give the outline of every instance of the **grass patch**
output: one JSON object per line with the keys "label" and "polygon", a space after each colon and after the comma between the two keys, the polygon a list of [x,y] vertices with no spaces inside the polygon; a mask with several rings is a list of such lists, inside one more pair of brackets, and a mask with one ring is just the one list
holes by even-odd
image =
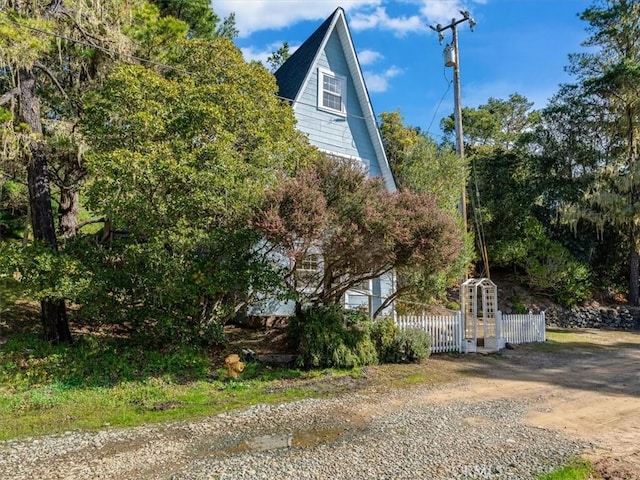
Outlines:
{"label": "grass patch", "polygon": [[228,379],[219,355],[212,356],[203,349],[184,345],[158,351],[126,339],[80,335],[73,345],[52,345],[41,341],[35,333],[15,333],[0,348],[0,440],[55,433],[79,429],[98,429],[107,426],[129,427],[142,424],[194,418],[261,403],[276,403],[307,398],[337,395],[349,389],[364,387],[366,382],[360,370],[322,370],[306,371],[284,368],[274,368],[264,364],[248,363],[238,380]]}
{"label": "grass patch", "polygon": [[184,384],[178,384],[158,379],[150,379],[145,381],[122,383],[112,387],[70,388],[56,384],[38,388],[17,394],[5,394],[0,397],[0,440],[29,436],[63,432],[68,430],[85,429],[91,430],[109,426],[128,427],[142,424],[193,418],[222,412],[259,403],[271,403],[295,400],[312,396],[318,396],[317,392],[302,388],[292,388],[274,392],[268,391],[269,382],[251,379],[237,381],[231,380],[195,381]]}
{"label": "grass patch", "polygon": [[150,378],[159,377],[170,382],[180,382],[204,378],[209,372],[209,361],[203,349],[181,344],[164,350],[154,350],[143,344],[125,339],[103,338],[87,335],[79,337],[73,345],[54,345],[41,341],[38,335],[31,333],[19,333],[11,335],[6,343],[0,347],[0,385],[11,391],[19,392],[47,385],[56,384],[66,387],[109,387],[123,382],[142,381]]}
{"label": "grass patch", "polygon": [[538,477],[538,480],[585,480],[599,478],[594,476],[595,472],[592,466],[588,461],[580,459],[576,459],[568,465],[559,468],[551,472]]}
{"label": "grass patch", "polygon": [[573,329],[569,330],[553,329],[547,329],[547,341],[534,343],[532,345],[535,349],[543,352],[556,353],[571,353],[578,350],[582,355],[589,355],[604,352],[611,349],[625,348],[640,349],[640,336],[637,332],[627,331],[605,330]]}
{"label": "grass patch", "polygon": [[454,380],[462,374],[459,370],[450,368],[452,364],[440,362],[436,368],[430,366],[431,360],[424,364],[388,364],[375,366],[366,368],[371,372],[372,382],[378,388],[399,389],[415,387],[421,385],[433,385],[440,384]]}
{"label": "grass patch", "polygon": [[[72,430],[92,430],[107,427],[128,427],[148,423],[192,419],[261,403],[278,403],[308,398],[331,397],[355,390],[372,389],[383,391],[447,382],[457,375],[452,362],[441,361],[434,367],[429,359],[425,364],[379,365],[346,370],[328,369],[306,370],[273,367],[257,363],[248,363],[238,380],[229,379],[223,367],[224,352],[212,352],[196,346],[182,345],[160,348],[149,345],[143,339],[129,338],[119,330],[104,329],[97,333],[76,334],[74,345],[52,345],[41,340],[37,328],[12,329],[0,347],[0,440],[59,433]],[[12,319],[12,325],[31,324]],[[234,348],[236,352],[242,340]]]}

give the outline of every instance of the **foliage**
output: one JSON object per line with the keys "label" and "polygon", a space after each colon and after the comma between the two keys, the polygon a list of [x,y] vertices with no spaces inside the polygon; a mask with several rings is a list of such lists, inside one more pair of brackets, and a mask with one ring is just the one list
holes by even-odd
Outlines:
{"label": "foliage", "polygon": [[300,366],[307,368],[329,367],[340,368],[351,368],[359,366],[375,364],[378,360],[376,348],[371,338],[371,324],[365,313],[356,311],[349,311],[338,305],[308,306],[303,312],[302,316],[293,318],[289,325],[288,337],[290,341],[296,348],[298,352],[296,363]]}
{"label": "foliage", "polygon": [[[389,193],[379,179],[369,178],[358,166],[340,159],[321,157],[307,168],[301,169],[295,177],[288,178],[269,192],[265,206],[254,219],[254,224],[266,240],[283,259],[290,259],[290,271],[285,278],[289,291],[303,303],[329,304],[338,302],[346,291],[361,283],[381,276],[403,266],[417,264],[431,273],[437,273],[455,260],[461,243],[454,220],[439,209],[433,195],[408,192]],[[320,258],[318,267],[312,271],[304,270],[305,262],[314,255]]]}
{"label": "foliage", "polygon": [[[521,130],[519,137],[511,130],[511,141],[498,146],[485,144],[472,146],[470,153],[472,161],[471,199],[478,230],[486,244],[492,265],[512,268],[523,274],[523,280],[531,289],[549,294],[565,306],[573,306],[589,296],[591,284],[591,273],[585,261],[580,261],[567,246],[575,246],[566,241],[566,228],[564,239],[559,233],[563,230],[553,219],[557,214],[557,198],[560,182],[549,181],[548,163],[538,148],[534,157],[530,154],[532,147],[542,136]],[[493,110],[483,105],[483,115],[492,114]],[[528,113],[529,118],[546,118]],[[530,104],[525,102],[524,106],[530,109]],[[555,198],[555,204],[548,199]]]}
{"label": "foliage", "polygon": [[[0,88],[4,105],[8,106],[8,115],[3,111],[2,143],[7,154],[0,159],[0,170],[9,173],[12,180],[28,184],[31,230],[34,239],[48,244],[52,251],[59,250],[52,207],[52,183],[58,190],[59,233],[65,238],[76,234],[79,194],[85,174],[82,155],[84,144],[81,137],[73,134],[79,117],[82,113],[81,97],[85,91],[99,83],[105,72],[120,59],[119,53],[131,54],[131,41],[124,34],[138,8],[146,4],[141,0],[116,0],[102,4],[84,0],[68,0],[64,2],[12,2],[0,12],[0,38],[1,52]],[[44,335],[52,341],[70,341],[64,298],[40,296],[41,300]],[[25,230],[25,243],[31,237]]]}
{"label": "foliage", "polygon": [[608,225],[625,233],[629,250],[629,299],[634,306],[639,304],[640,236],[637,227],[640,218],[638,172],[638,128],[640,124],[639,94],[637,88],[640,77],[640,40],[637,34],[640,21],[640,4],[636,1],[615,0],[601,4],[595,4],[580,15],[589,25],[588,29],[591,35],[583,45],[591,47],[589,52],[572,56],[569,71],[578,77],[580,87],[591,103],[599,106],[599,115],[604,121],[594,125],[597,137],[605,138],[608,149],[598,149],[603,161],[596,165],[592,184],[585,190],[583,201],[570,203],[565,214],[574,225],[582,219],[594,226],[599,233]]}
{"label": "foliage", "polygon": [[193,37],[206,38],[211,39],[217,37],[225,37],[230,39],[237,36],[238,32],[235,26],[235,19],[233,14],[221,23],[218,17],[211,8],[211,2],[208,0],[151,0],[151,3],[157,5],[163,17],[171,17],[184,21],[189,27],[189,35]]}
{"label": "foliage", "polygon": [[289,324],[288,338],[298,353],[297,363],[307,368],[329,367],[342,368],[350,368],[377,363],[419,363],[430,356],[430,340],[427,333],[419,329],[398,329],[391,318],[381,318],[372,323],[364,312],[349,310],[337,305],[310,306],[303,310],[302,316],[294,317]]}
{"label": "foliage", "polygon": [[268,292],[275,276],[274,268],[255,247],[260,237],[247,224],[252,213],[262,201],[262,192],[302,164],[313,151],[295,129],[292,110],[275,98],[275,80],[259,65],[245,63],[239,50],[226,38],[210,40],[193,39],[178,45],[175,62],[188,71],[198,72],[197,76],[173,71],[164,76],[140,66],[124,66],[114,69],[102,87],[85,96],[86,114],[83,124],[85,134],[91,139],[93,149],[86,162],[94,178],[87,191],[88,205],[96,213],[108,219],[102,239],[110,239],[115,231],[125,238],[97,246],[95,253],[83,257],[92,264],[97,286],[93,299],[83,303],[98,311],[115,304],[123,319],[137,318],[137,324],[153,324],[167,333],[159,337],[180,341],[193,334],[200,339],[206,339],[248,302],[248,291]]}
{"label": "foliage", "polygon": [[560,244],[545,237],[539,238],[534,237],[531,246],[521,264],[526,274],[526,282],[532,289],[545,292],[552,292],[559,303],[566,307],[573,307],[590,297],[591,291],[591,277],[588,267],[574,259],[568,251]]}
{"label": "foliage", "polygon": [[418,303],[431,303],[438,299],[444,298],[446,288],[457,282],[466,273],[473,258],[473,237],[463,232],[462,223],[458,210],[461,194],[468,172],[466,161],[458,156],[449,146],[439,146],[416,128],[405,126],[400,112],[381,113],[380,130],[386,153],[399,188],[404,191],[432,195],[440,209],[458,221],[458,233],[463,239],[458,255],[445,267],[435,271],[421,263],[414,263],[398,270],[398,282],[403,290],[403,297]]}
{"label": "foliage", "polygon": [[396,354],[394,350],[395,344],[395,340],[399,330],[392,318],[384,317],[376,320],[373,324],[371,335],[377,351],[379,359],[381,363],[393,363],[396,358]]}
{"label": "foliage", "polygon": [[25,391],[44,386],[54,384],[87,388],[113,386],[122,382],[145,381],[155,377],[170,381],[182,381],[205,377],[209,370],[208,360],[201,349],[187,344],[177,344],[170,349],[154,349],[148,343],[84,336],[80,337],[73,345],[52,345],[41,341],[32,334],[14,334],[0,349],[0,385],[9,385],[17,391]]}
{"label": "foliage", "polygon": [[[10,238],[21,238],[26,224],[26,216],[28,209],[27,201],[28,197],[25,185],[14,180],[4,180],[0,179],[0,240]],[[1,176],[3,171],[0,171]]]}
{"label": "foliage", "polygon": [[395,178],[401,188],[404,186],[404,182],[412,177],[404,172],[405,163],[413,150],[420,141],[421,135],[419,129],[412,127],[404,126],[404,120],[399,110],[392,112],[384,112],[380,114],[380,124],[379,128],[386,155]]}
{"label": "foliage", "polygon": [[[471,147],[478,147],[485,146],[509,150],[515,147],[518,143],[521,135],[535,126],[539,120],[539,113],[531,110],[534,104],[518,93],[512,93],[507,100],[489,98],[486,104],[481,105],[477,108],[464,108],[462,113],[465,144]],[[453,115],[444,119],[442,123],[444,133],[450,136],[455,133],[455,125]]]}
{"label": "foliage", "polygon": [[394,363],[420,363],[429,357],[430,353],[430,339],[428,335],[424,330],[416,328],[399,329],[394,336],[392,354],[390,360]]}
{"label": "foliage", "polygon": [[281,66],[286,62],[291,55],[288,42],[284,42],[281,47],[277,50],[272,52],[266,61],[269,67],[270,71],[275,72]]}
{"label": "foliage", "polygon": [[593,478],[594,470],[592,466],[587,460],[578,459],[573,461],[568,465],[559,468],[549,473],[537,477],[538,480],[588,480]]}
{"label": "foliage", "polygon": [[11,288],[20,292],[28,298],[39,301],[47,298],[62,299],[77,299],[88,286],[90,281],[87,277],[87,272],[81,262],[69,255],[55,253],[47,246],[39,242],[24,247],[20,244],[12,242],[0,242],[0,277],[13,284]]}

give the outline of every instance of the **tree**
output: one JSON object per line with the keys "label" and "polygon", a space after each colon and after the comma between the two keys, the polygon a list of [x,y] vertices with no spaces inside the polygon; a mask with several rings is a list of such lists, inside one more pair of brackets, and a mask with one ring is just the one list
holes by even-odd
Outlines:
{"label": "tree", "polygon": [[[539,115],[536,111],[532,111],[533,103],[528,101],[524,96],[514,92],[507,100],[489,98],[486,104],[480,105],[477,109],[471,108],[464,108],[462,113],[465,142],[468,146],[485,146],[500,147],[506,150],[513,149],[522,133],[534,127],[538,119]],[[455,125],[453,115],[442,120],[443,131],[450,136],[455,133]]]}
{"label": "tree", "polygon": [[[0,12],[0,44],[3,54],[3,68],[0,72],[0,83],[6,93],[0,98],[0,105],[7,107],[9,118],[3,130],[4,144],[13,144],[12,155],[3,159],[3,168],[13,171],[12,179],[19,181],[24,168],[29,197],[29,210],[34,240],[48,244],[54,253],[59,252],[56,232],[66,238],[74,236],[78,227],[79,191],[86,174],[82,157],[85,142],[75,131],[82,111],[81,96],[117,61],[119,52],[129,51],[130,43],[123,33],[137,9],[145,4],[142,0],[133,2],[120,0],[100,5],[85,0],[49,1],[47,2],[12,2]],[[71,340],[63,298],[45,296],[41,302],[45,338],[54,342]],[[58,233],[56,229],[52,208],[52,183],[58,190]]]}
{"label": "tree", "polygon": [[291,55],[288,42],[284,42],[281,47],[277,50],[272,52],[270,56],[266,60],[271,72],[275,72],[280,66],[286,62]]}
{"label": "tree", "polygon": [[[346,292],[364,281],[375,279],[396,269],[418,264],[433,273],[446,268],[458,256],[461,240],[454,220],[438,208],[433,195],[408,192],[389,193],[379,179],[368,178],[363,170],[343,160],[326,156],[319,159],[314,164],[270,191],[267,202],[253,222],[269,245],[274,245],[281,258],[289,260],[289,271],[285,278],[288,291],[300,304],[309,302],[323,305],[339,303]],[[409,285],[398,289],[374,314],[381,312],[391,301],[409,290]],[[317,268],[309,269],[305,264],[314,256]]]}
{"label": "tree", "polygon": [[610,119],[601,98],[588,94],[581,85],[563,85],[546,108],[541,111],[541,123],[536,129],[526,134],[524,141],[530,154],[528,161],[535,174],[537,215],[546,226],[550,237],[558,240],[580,261],[589,265],[593,272],[593,278],[599,288],[626,288],[628,274],[623,252],[628,252],[627,239],[617,228],[601,232],[606,237],[601,242],[588,222],[579,222],[570,227],[563,212],[566,205],[580,203],[599,169],[611,162],[616,141],[608,135]]}
{"label": "tree", "polygon": [[403,170],[408,157],[420,139],[420,133],[418,129],[410,127],[404,125],[404,120],[399,110],[392,112],[384,112],[380,114],[380,131],[386,155],[395,178],[401,188],[408,177]]}
{"label": "tree", "polygon": [[584,220],[594,225],[601,233],[608,225],[626,232],[629,248],[629,300],[634,306],[639,304],[638,282],[640,262],[640,239],[637,225],[640,221],[640,165],[638,161],[638,132],[640,125],[640,42],[640,2],[633,0],[609,0],[591,7],[581,13],[581,19],[588,22],[591,36],[583,45],[592,47],[593,51],[572,56],[569,71],[577,76],[580,84],[587,95],[598,100],[607,120],[600,125],[600,131],[607,136],[611,148],[603,153],[607,158],[605,162],[599,165],[592,184],[581,203],[570,205],[567,210],[568,217],[575,223]]}
{"label": "tree", "polygon": [[[43,55],[48,46],[48,41],[40,35],[32,35],[30,31],[9,22],[9,12],[0,12],[0,20],[3,24],[0,40],[0,45],[6,56],[4,73],[9,75],[12,87],[0,98],[0,106],[9,105],[12,113],[12,127],[25,131],[26,135],[19,135],[26,144],[19,159],[26,168],[26,173],[29,197],[29,208],[34,239],[44,243],[54,252],[58,252],[58,246],[51,203],[51,194],[46,153],[43,137],[43,130],[41,114],[41,104],[37,89],[36,70],[41,67],[37,59]],[[53,298],[43,298],[40,303],[41,307],[41,316],[45,339],[54,342],[67,342],[71,340],[64,300]],[[55,12],[33,5],[27,5],[13,12],[25,26],[37,25],[33,18],[53,15]],[[10,84],[5,78],[4,85]]]}
{"label": "tree", "polygon": [[235,26],[235,17],[233,13],[220,23],[220,19],[211,8],[211,0],[151,0],[151,3],[157,5],[162,16],[170,16],[186,23],[189,27],[189,36],[193,38],[201,38],[212,39],[216,37],[223,37],[231,39],[238,35],[238,31]]}
{"label": "tree", "polygon": [[458,229],[460,237],[465,239],[459,256],[445,268],[434,271],[419,264],[401,268],[398,280],[411,295],[411,300],[420,303],[430,302],[443,295],[446,288],[463,277],[469,266],[473,252],[473,244],[470,236],[464,232],[462,222],[458,210],[462,188],[466,183],[468,168],[465,160],[461,158],[447,145],[438,145],[418,129],[405,125],[400,111],[380,114],[381,121],[380,129],[385,151],[397,183],[401,190],[418,194],[428,194],[433,196],[439,208],[458,222]]}
{"label": "tree", "polygon": [[95,177],[86,193],[91,211],[108,218],[111,229],[95,256],[101,261],[92,268],[116,279],[101,285],[97,274],[95,291],[104,291],[93,303],[108,302],[126,318],[136,318],[138,323],[155,327],[160,338],[172,340],[194,338],[215,340],[209,335],[246,305],[252,289],[268,290],[275,274],[255,247],[259,238],[248,222],[254,210],[261,204],[265,190],[278,184],[282,177],[292,175],[315,151],[295,128],[291,108],[276,98],[276,80],[258,63],[247,64],[229,39],[217,37],[212,40],[194,39],[178,41],[170,63],[177,68],[168,70],[129,65],[115,68],[102,87],[85,96],[84,134],[92,140],[88,166]]}
{"label": "tree", "polygon": [[[467,189],[477,239],[479,248],[486,248],[487,255],[493,266],[511,269],[519,274],[527,285],[538,292],[553,295],[555,299],[568,306],[583,300],[590,292],[590,274],[586,264],[575,258],[575,250],[569,250],[562,228],[553,219],[558,217],[559,193],[568,186],[562,180],[556,179],[551,165],[569,146],[557,151],[553,150],[553,135],[566,140],[565,134],[561,132],[565,125],[555,132],[545,129],[551,124],[542,124],[541,113],[532,109],[533,104],[520,94],[512,94],[507,100],[491,99],[476,109],[466,109],[463,118],[467,154],[472,167]],[[449,133],[453,132],[453,119],[445,119],[442,127]]]}

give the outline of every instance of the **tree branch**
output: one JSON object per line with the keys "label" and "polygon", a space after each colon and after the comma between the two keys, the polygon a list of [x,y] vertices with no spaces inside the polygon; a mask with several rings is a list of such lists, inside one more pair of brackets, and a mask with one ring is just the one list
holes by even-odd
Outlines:
{"label": "tree branch", "polygon": [[101,218],[96,218],[90,219],[83,221],[78,224],[77,229],[78,231],[82,228],[88,225],[98,223],[102,223],[106,221],[105,217],[99,217]]}
{"label": "tree branch", "polygon": [[[75,18],[71,15],[70,11],[66,9],[62,9],[60,12],[65,15],[71,20],[75,27],[79,30],[83,37],[88,40],[90,39],[95,42],[103,42],[106,40],[91,34],[84,29]],[[93,44],[94,47],[99,49],[104,50],[99,44]]]}
{"label": "tree branch", "polygon": [[400,295],[409,290],[409,287],[405,286],[406,287],[401,287],[397,289],[393,294],[386,298],[376,310],[373,314],[372,318],[376,319],[380,313],[381,313],[396,300],[397,300]]}
{"label": "tree branch", "polygon": [[63,96],[67,101],[73,110],[77,110],[70,98],[53,73],[48,68],[38,61],[34,62],[34,67],[39,69],[45,73],[51,80]]}
{"label": "tree branch", "polygon": [[4,105],[8,103],[15,98],[20,95],[20,89],[19,87],[15,87],[0,97],[0,105]]}

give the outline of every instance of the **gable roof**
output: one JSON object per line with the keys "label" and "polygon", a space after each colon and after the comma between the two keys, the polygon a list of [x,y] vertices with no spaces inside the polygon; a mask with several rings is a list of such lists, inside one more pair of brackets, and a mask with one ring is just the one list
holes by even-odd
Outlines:
{"label": "gable roof", "polygon": [[339,7],[333,12],[274,74],[279,88],[279,96],[291,101],[294,111],[301,95],[310,79],[312,73],[317,67],[318,58],[326,45],[333,32],[336,31],[341,41],[343,53],[347,62],[367,129],[376,154],[384,182],[389,191],[396,191],[396,185],[385,152],[368,91],[363,76],[343,9]]}
{"label": "gable roof", "polygon": [[292,101],[296,99],[307,76],[307,73],[312,70],[312,66],[317,55],[320,50],[334,17],[339,9],[337,9],[280,67],[274,74],[276,78],[279,89],[279,96]]}

